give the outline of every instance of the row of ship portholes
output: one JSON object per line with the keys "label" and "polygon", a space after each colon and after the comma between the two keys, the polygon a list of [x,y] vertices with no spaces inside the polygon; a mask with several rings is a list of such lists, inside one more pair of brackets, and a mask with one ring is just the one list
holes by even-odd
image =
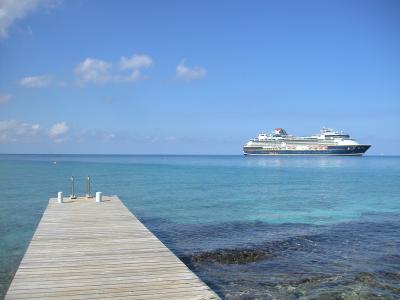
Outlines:
{"label": "row of ship portholes", "polygon": [[363,148],[361,147],[347,147],[347,150],[360,150]]}

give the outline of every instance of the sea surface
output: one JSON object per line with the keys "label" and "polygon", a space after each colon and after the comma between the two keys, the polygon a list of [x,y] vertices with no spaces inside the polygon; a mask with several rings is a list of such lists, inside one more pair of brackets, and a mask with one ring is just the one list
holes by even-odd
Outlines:
{"label": "sea surface", "polygon": [[4,296],[50,197],[54,197],[58,191],[70,194],[69,176],[75,176],[77,193],[83,195],[86,175],[92,176],[93,190],[120,197],[130,210],[200,277],[224,299],[400,299],[400,157],[255,157],[233,156],[119,156],[83,155],[0,155],[0,300]]}

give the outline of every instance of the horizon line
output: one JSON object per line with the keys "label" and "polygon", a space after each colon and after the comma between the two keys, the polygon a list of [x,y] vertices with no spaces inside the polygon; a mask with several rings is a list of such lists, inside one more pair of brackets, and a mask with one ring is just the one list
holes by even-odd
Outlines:
{"label": "horizon line", "polygon": [[[117,153],[0,153],[0,155],[67,155],[76,156],[80,155],[101,156],[247,156],[243,154],[198,154],[200,153],[194,154],[188,154],[190,153],[182,154],[178,154],[174,153],[168,154],[147,154],[139,153],[141,154]],[[379,157],[386,156],[400,156],[400,154],[366,154],[359,157],[366,156],[371,156],[369,157],[375,156]],[[267,157],[275,157],[280,155],[264,155]],[[314,155],[317,157],[323,156],[325,155]]]}

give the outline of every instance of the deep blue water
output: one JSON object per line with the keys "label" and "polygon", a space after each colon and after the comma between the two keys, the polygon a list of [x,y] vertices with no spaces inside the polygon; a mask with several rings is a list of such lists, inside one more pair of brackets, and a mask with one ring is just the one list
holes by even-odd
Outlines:
{"label": "deep blue water", "polygon": [[93,190],[118,195],[132,212],[137,216],[172,250],[195,272],[225,299],[400,299],[400,157],[254,157],[232,156],[124,156],[50,155],[0,155],[0,298],[3,296],[31,238],[50,197],[55,197],[57,190],[69,194],[69,176],[75,175],[78,193],[83,194],[85,176],[90,175],[93,180]]}

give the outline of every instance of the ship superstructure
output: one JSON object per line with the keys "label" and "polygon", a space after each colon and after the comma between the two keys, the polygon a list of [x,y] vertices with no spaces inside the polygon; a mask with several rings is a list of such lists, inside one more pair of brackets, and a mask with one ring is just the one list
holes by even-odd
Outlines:
{"label": "ship superstructure", "polygon": [[369,149],[371,145],[360,144],[346,133],[335,131],[329,128],[322,128],[319,134],[310,136],[298,137],[290,135],[282,128],[276,128],[271,134],[261,133],[255,138],[249,140],[243,148],[244,155],[362,155]]}

